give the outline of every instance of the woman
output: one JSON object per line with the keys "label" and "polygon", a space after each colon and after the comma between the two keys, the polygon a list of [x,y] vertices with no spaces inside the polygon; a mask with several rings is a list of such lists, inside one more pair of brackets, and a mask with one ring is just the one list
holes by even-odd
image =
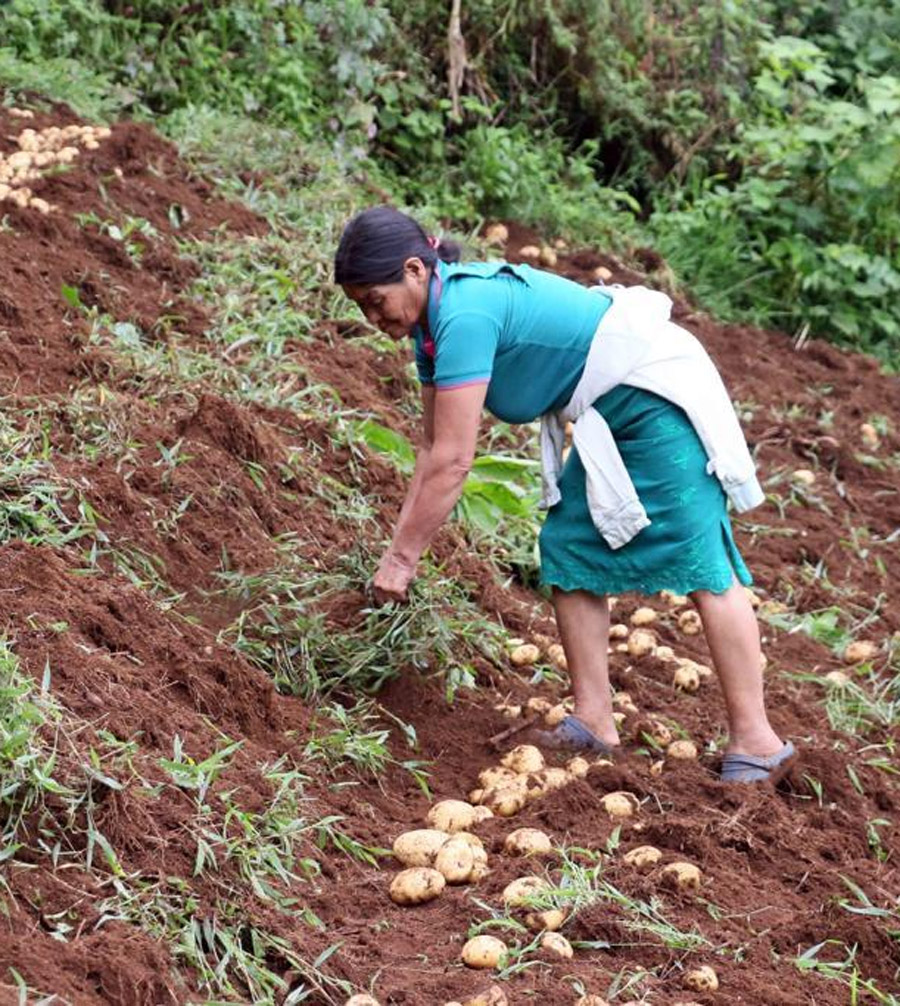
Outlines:
{"label": "woman", "polygon": [[[528,422],[543,417],[542,455],[548,516],[540,536],[542,581],[551,587],[556,617],[572,680],[574,713],[540,738],[545,745],[610,752],[620,744],[612,714],[607,655],[609,622],[607,595],[632,590],[650,593],[666,589],[691,596],[699,611],[726,702],[730,733],[721,778],[741,782],[781,778],[796,756],[792,744],[782,742],[769,724],[764,704],[758,625],[743,585],[752,581],[734,542],[726,512],[726,493],[740,510],[757,504],[763,498],[733,409],[715,368],[694,337],[668,320],[670,300],[643,287],[591,290],[553,274],[504,263],[458,264],[458,248],[428,237],[415,220],[389,207],[377,207],[361,213],[346,225],[335,259],[336,280],[372,324],[396,340],[413,337],[423,399],[424,431],[413,475],[391,541],[372,582],[379,601],[404,599],[420,556],[455,505],[472,462],[483,406],[506,422]],[[574,423],[574,446],[564,467],[560,463],[563,427]]]}

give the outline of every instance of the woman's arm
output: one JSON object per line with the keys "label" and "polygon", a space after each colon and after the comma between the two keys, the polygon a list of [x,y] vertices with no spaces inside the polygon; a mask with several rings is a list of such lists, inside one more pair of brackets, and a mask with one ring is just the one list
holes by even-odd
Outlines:
{"label": "woman's arm", "polygon": [[417,448],[415,466],[405,497],[398,520],[398,524],[403,521],[417,493],[425,465],[425,460],[433,447],[434,435],[435,387],[431,385],[424,385],[422,389],[423,423],[422,437]]}
{"label": "woman's arm", "polygon": [[459,497],[474,456],[481,414],[487,389],[485,382],[452,389],[431,391],[431,396],[425,396],[425,439],[417,457],[416,468],[394,532],[391,545],[382,560],[373,582],[376,593],[387,599],[403,599],[419,558],[433,536],[446,519]]}

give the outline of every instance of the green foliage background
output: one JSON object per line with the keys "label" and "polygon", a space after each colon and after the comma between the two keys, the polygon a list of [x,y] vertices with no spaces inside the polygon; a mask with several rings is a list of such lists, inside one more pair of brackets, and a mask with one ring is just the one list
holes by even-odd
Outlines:
{"label": "green foliage background", "polygon": [[900,8],[894,0],[722,0],[699,4],[685,0],[462,0],[462,26],[468,58],[460,115],[454,118],[446,82],[449,5],[413,0],[228,0],[215,4],[141,0],[13,0],[0,7],[0,84],[54,94],[95,118],[126,114],[158,118],[208,107],[288,127],[310,142],[328,141],[336,161],[347,173],[366,171],[409,205],[472,227],[486,217],[514,217],[547,233],[609,244],[623,252],[651,243],[701,302],[720,315],[820,335],[877,354],[894,369],[900,365],[900,130]]}

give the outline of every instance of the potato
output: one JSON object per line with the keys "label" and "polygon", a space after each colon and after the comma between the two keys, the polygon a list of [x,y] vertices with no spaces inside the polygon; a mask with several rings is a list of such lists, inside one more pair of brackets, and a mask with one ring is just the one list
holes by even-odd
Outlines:
{"label": "potato", "polygon": [[631,616],[630,621],[633,626],[638,627],[649,625],[653,623],[657,620],[657,613],[654,608],[646,607],[640,607],[635,610]]}
{"label": "potato", "polygon": [[660,592],[660,597],[672,608],[683,606],[688,603],[689,599],[687,596],[678,594],[668,590],[664,590]]}
{"label": "potato", "polygon": [[544,758],[540,750],[536,746],[526,744],[517,746],[507,753],[500,761],[503,766],[519,774],[528,774],[540,771],[544,766]]}
{"label": "potato", "polygon": [[665,765],[664,760],[660,759],[652,763],[650,767],[650,774],[655,777],[662,776]]}
{"label": "potato", "polygon": [[540,657],[540,651],[538,647],[533,644],[523,644],[512,650],[510,654],[510,660],[514,665],[519,667],[533,665]]}
{"label": "potato", "polygon": [[468,802],[474,806],[481,805],[486,791],[482,788],[476,788],[468,792]]}
{"label": "potato", "polygon": [[549,889],[549,885],[542,877],[531,875],[518,878],[509,883],[504,889],[501,896],[503,903],[513,908],[524,906],[527,900]]}
{"label": "potato", "polygon": [[597,995],[589,994],[580,997],[574,1006],[609,1006],[608,1001]]}
{"label": "potato", "polygon": [[487,806],[478,806],[474,808],[473,815],[473,826],[493,817],[493,812]]}
{"label": "potato", "polygon": [[8,195],[7,199],[22,208],[28,207],[31,197],[31,190],[27,188],[13,189]]}
{"label": "potato", "polygon": [[472,847],[483,849],[484,847],[482,839],[477,835],[473,833],[464,831],[455,833],[449,837],[448,841],[459,841]]}
{"label": "potato", "polygon": [[552,852],[553,847],[551,840],[547,834],[535,828],[518,828],[508,834],[504,842],[504,851],[510,855],[544,855]]}
{"label": "potato", "polygon": [[880,445],[880,439],[877,431],[873,425],[869,423],[862,423],[859,429],[863,446],[871,450],[876,450]]}
{"label": "potato", "polygon": [[589,772],[590,764],[583,756],[575,756],[566,764],[566,771],[576,778],[585,778]]}
{"label": "potato", "polygon": [[678,625],[680,630],[686,635],[698,635],[702,630],[702,622],[699,613],[695,610],[691,609],[681,613],[678,618]]}
{"label": "potato", "polygon": [[468,967],[479,969],[495,968],[505,960],[507,953],[507,947],[503,942],[495,937],[486,935],[481,935],[468,940],[462,949],[461,958]]}
{"label": "potato", "polygon": [[549,246],[543,246],[540,250],[539,260],[542,265],[549,268],[553,268],[557,265],[558,259],[556,250]]}
{"label": "potato", "polygon": [[396,903],[402,905],[415,905],[427,902],[437,897],[444,889],[446,882],[444,876],[437,870],[425,867],[416,867],[401,871],[395,877],[390,887],[390,897]]}
{"label": "potato", "polygon": [[674,862],[664,867],[662,874],[664,879],[679,890],[690,891],[700,890],[702,880],[701,870],[693,864],[685,862]]}
{"label": "potato", "polygon": [[516,779],[517,773],[511,768],[500,766],[493,766],[480,771],[478,778],[479,784],[486,789],[502,786]]}
{"label": "potato", "polygon": [[416,829],[404,833],[397,837],[393,844],[393,854],[398,861],[407,867],[433,866],[437,853],[450,837],[449,833],[442,830],[432,829]]}
{"label": "potato", "polygon": [[613,707],[627,714],[638,714],[638,709],[631,696],[628,692],[618,692],[613,696],[612,701]]}
{"label": "potato", "polygon": [[611,270],[604,266],[599,266],[594,269],[592,274],[594,279],[599,283],[606,283],[613,278],[613,274]]}
{"label": "potato", "polygon": [[608,653],[616,652],[619,653],[629,653],[629,648],[628,643],[624,642],[618,643],[615,647],[608,650]]}
{"label": "potato", "polygon": [[475,858],[472,847],[466,842],[455,839],[451,839],[443,845],[437,853],[433,865],[449,884],[460,884],[468,882],[475,865]]}
{"label": "potato", "polygon": [[57,157],[59,163],[64,164],[70,163],[76,159],[79,153],[77,148],[70,146],[65,146],[59,150]]}
{"label": "potato", "polygon": [[643,732],[653,741],[661,747],[666,747],[672,742],[673,738],[672,733],[668,726],[658,719],[653,719],[644,725]]}
{"label": "potato", "polygon": [[345,1006],[380,1006],[379,1002],[375,998],[368,994],[356,994],[346,1001]]}
{"label": "potato", "polygon": [[708,965],[704,965],[687,973],[684,980],[685,985],[696,991],[714,991],[718,989],[719,983],[717,975],[713,968]]}
{"label": "potato", "polygon": [[548,660],[559,670],[564,671],[568,670],[567,658],[564,649],[560,643],[552,643],[546,650]]}
{"label": "potato", "polygon": [[653,653],[656,647],[656,637],[652,631],[643,629],[638,629],[631,633],[628,639],[627,648],[630,655],[634,657],[641,657]]}
{"label": "potato", "polygon": [[834,670],[827,673],[824,678],[827,683],[832,686],[841,688],[845,687],[850,683],[851,679],[845,672],[838,670]]}
{"label": "potato", "polygon": [[546,725],[550,727],[554,727],[564,720],[569,714],[566,707],[563,703],[559,703],[551,708],[545,715],[544,720]]}
{"label": "potato", "polygon": [[547,698],[540,696],[533,696],[527,700],[526,707],[528,711],[541,715],[546,714],[552,708],[553,704]]}
{"label": "potato", "polygon": [[791,481],[797,484],[805,486],[812,486],[816,480],[816,476],[814,472],[808,469],[797,469],[791,473]]}
{"label": "potato", "polygon": [[495,710],[502,713],[505,719],[515,719],[521,717],[522,707],[518,704],[514,704],[502,703],[494,706]]}
{"label": "potato", "polygon": [[674,741],[667,747],[666,754],[667,757],[675,760],[695,760],[698,756],[698,751],[696,745],[690,740],[683,739]]}
{"label": "potato", "polygon": [[852,642],[845,648],[843,655],[844,662],[848,664],[856,664],[869,661],[877,654],[878,650],[877,645],[869,641],[861,640]]}
{"label": "potato", "polygon": [[698,691],[700,687],[700,676],[696,667],[691,665],[683,664],[677,667],[673,677],[673,684],[676,690],[691,693]]}
{"label": "potato", "polygon": [[493,246],[504,246],[507,242],[509,238],[509,234],[507,226],[502,223],[494,223],[485,228],[483,237],[486,243]]}
{"label": "potato", "polygon": [[641,871],[652,869],[662,858],[662,852],[655,847],[648,845],[635,847],[623,856],[623,861],[625,864]]}
{"label": "potato", "polygon": [[463,830],[468,830],[474,822],[474,806],[464,801],[449,799],[438,802],[430,809],[427,816],[428,823],[434,828],[451,833]]}
{"label": "potato", "polygon": [[547,910],[527,913],[525,917],[525,923],[528,929],[534,932],[539,932],[548,931],[553,932],[561,928],[565,921],[565,913],[559,909],[551,909]]}
{"label": "potato", "polygon": [[508,1000],[505,992],[498,985],[492,985],[487,989],[466,1000],[463,1006],[508,1006]]}
{"label": "potato", "polygon": [[473,867],[468,880],[469,883],[476,883],[489,874],[488,859],[487,853],[482,846],[472,846],[471,849],[473,856]]}
{"label": "potato", "polygon": [[83,142],[85,149],[90,150],[94,150],[99,149],[99,143],[95,139],[91,138],[86,138]]}
{"label": "potato", "polygon": [[535,799],[549,792],[562,788],[571,782],[572,778],[566,770],[560,767],[552,766],[543,769],[529,776],[527,794],[530,799]]}
{"label": "potato", "polygon": [[658,646],[654,652],[654,656],[661,661],[670,662],[675,661],[675,654],[671,647],[663,645],[664,646]]}
{"label": "potato", "polygon": [[518,252],[519,257],[533,261],[539,260],[540,256],[540,247],[533,245],[525,245],[520,248]]}
{"label": "potato", "polygon": [[624,819],[632,816],[638,804],[638,800],[631,792],[617,791],[604,795],[600,801],[607,814],[613,819]]}
{"label": "potato", "polygon": [[566,959],[570,959],[575,955],[572,946],[566,938],[557,932],[552,931],[545,933],[541,940],[541,948],[554,954]]}
{"label": "potato", "polygon": [[484,798],[485,803],[497,817],[512,817],[524,808],[528,799],[526,787],[503,787],[486,792]]}
{"label": "potato", "polygon": [[624,639],[628,638],[630,631],[627,625],[622,623],[612,624],[609,630],[609,637],[612,639]]}
{"label": "potato", "polygon": [[7,198],[11,191],[10,187],[6,184],[0,183],[0,202]]}

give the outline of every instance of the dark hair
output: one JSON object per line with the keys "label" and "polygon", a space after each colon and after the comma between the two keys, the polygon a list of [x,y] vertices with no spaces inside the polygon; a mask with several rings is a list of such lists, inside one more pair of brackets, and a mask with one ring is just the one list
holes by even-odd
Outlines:
{"label": "dark hair", "polygon": [[351,219],[344,228],[335,257],[335,281],[342,285],[368,285],[398,282],[402,278],[404,264],[407,259],[416,257],[432,269],[438,261],[455,262],[460,259],[460,248],[454,242],[430,239],[419,223],[409,216],[389,206],[382,205],[365,210]]}

